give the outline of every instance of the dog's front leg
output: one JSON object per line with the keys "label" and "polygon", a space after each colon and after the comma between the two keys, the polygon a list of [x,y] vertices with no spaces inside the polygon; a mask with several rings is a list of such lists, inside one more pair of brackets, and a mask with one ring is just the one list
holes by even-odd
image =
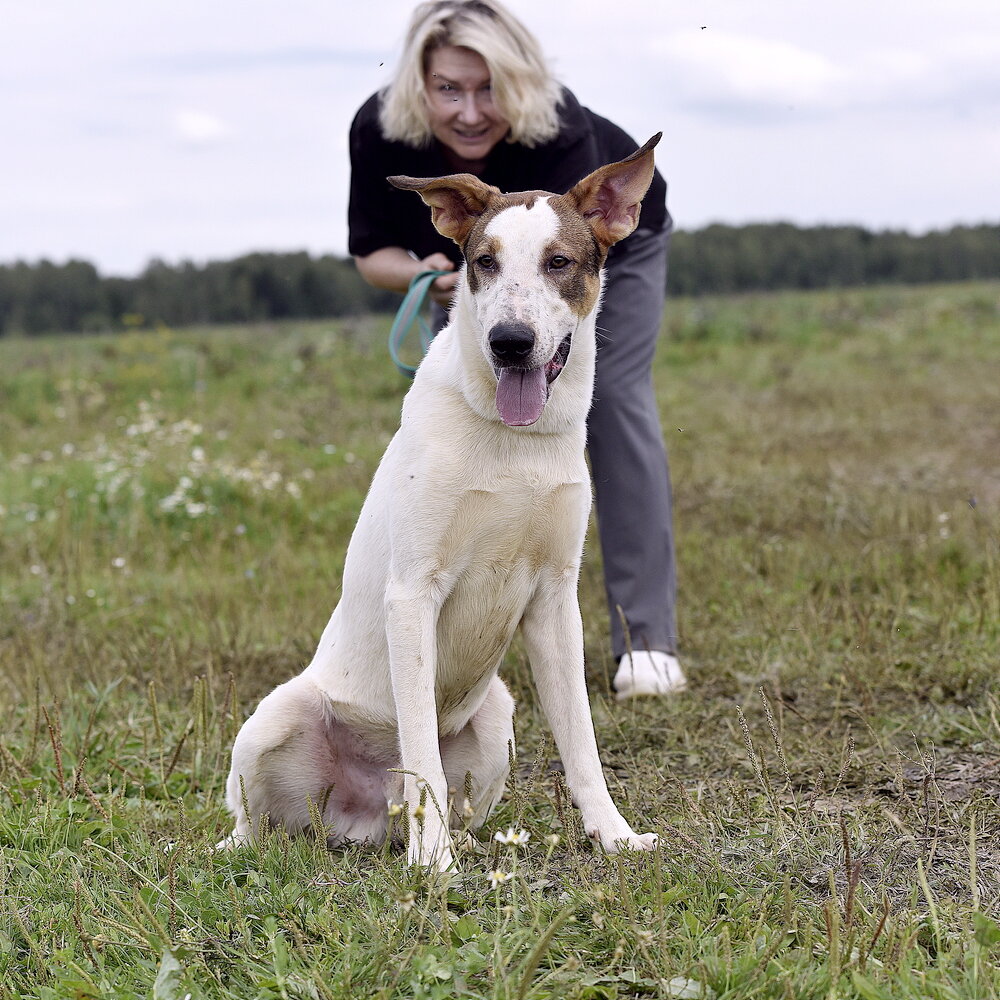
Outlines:
{"label": "dog's front leg", "polygon": [[453,856],[448,824],[449,808],[447,783],[441,757],[435,687],[436,663],[436,626],[438,607],[432,598],[418,594],[394,581],[388,587],[385,604],[391,677],[397,720],[404,784],[404,794],[409,816],[408,862],[447,871],[452,864]]}
{"label": "dog's front leg", "polygon": [[567,575],[542,584],[535,600],[530,603],[523,622],[524,637],[539,698],[553,732],[562,759],[569,788],[581,812],[586,833],[610,853],[622,849],[649,850],[655,847],[657,838],[653,833],[637,834],[617,809],[609,793],[599,757],[585,681],[582,624],[576,592],[576,582]]}

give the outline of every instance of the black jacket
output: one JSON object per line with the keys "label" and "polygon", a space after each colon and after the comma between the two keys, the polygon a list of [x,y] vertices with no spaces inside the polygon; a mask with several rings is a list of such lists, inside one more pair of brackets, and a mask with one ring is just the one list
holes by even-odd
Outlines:
{"label": "black jacket", "polygon": [[[459,265],[462,257],[457,246],[433,228],[429,209],[415,193],[396,189],[386,181],[386,176],[400,174],[418,177],[435,177],[455,173],[436,139],[428,147],[416,148],[383,137],[379,123],[379,96],[375,94],[359,109],[350,129],[351,181],[349,207],[349,253],[362,257],[386,246],[400,246],[423,258],[440,250]],[[618,126],[583,107],[569,90],[564,89],[560,109],[560,131],[553,140],[533,148],[501,141],[490,153],[480,179],[505,191],[540,190],[562,193],[603,164],[621,160],[636,150],[638,144]],[[643,202],[639,228],[660,231],[672,222],[666,208],[666,183],[658,171]],[[628,254],[627,239],[612,249],[612,257]]]}

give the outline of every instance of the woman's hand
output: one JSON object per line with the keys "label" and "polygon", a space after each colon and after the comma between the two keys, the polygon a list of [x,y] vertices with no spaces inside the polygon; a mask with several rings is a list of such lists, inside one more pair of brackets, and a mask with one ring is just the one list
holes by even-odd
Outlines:
{"label": "woman's hand", "polygon": [[446,309],[450,306],[456,287],[458,275],[453,262],[445,254],[438,252],[425,258],[420,262],[422,270],[443,270],[452,272],[438,277],[431,286],[430,293],[436,303]]}
{"label": "woman's hand", "polygon": [[443,253],[437,252],[421,260],[416,259],[401,247],[384,247],[364,257],[355,257],[356,264],[363,278],[374,287],[405,293],[411,280],[419,273],[426,270],[443,270],[451,272],[436,279],[429,292],[436,303],[447,309],[454,294],[458,275],[453,262]]}

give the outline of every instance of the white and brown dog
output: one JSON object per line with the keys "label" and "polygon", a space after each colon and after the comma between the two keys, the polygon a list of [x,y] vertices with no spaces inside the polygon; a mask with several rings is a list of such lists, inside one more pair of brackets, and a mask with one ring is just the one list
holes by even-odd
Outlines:
{"label": "white and brown dog", "polygon": [[266,696],[236,737],[226,799],[237,823],[221,846],[232,846],[255,834],[264,815],[291,833],[311,829],[311,810],[320,814],[331,843],[384,841],[390,803],[408,803],[410,862],[447,870],[454,860],[450,827],[481,825],[503,792],[513,743],[513,700],[497,673],[516,630],[521,627],[542,708],[549,720],[585,830],[607,850],[654,848],[655,834],[636,834],[610,798],[601,767],[584,678],[583,632],[577,593],[579,565],[592,500],[584,445],[595,372],[595,326],[607,250],[634,230],[651,177],[657,135],[629,158],[594,171],[562,196],[533,192],[506,195],[468,174],[431,179],[389,178],[397,187],[416,191],[431,208],[435,227],[461,246],[465,260],[448,326],[435,338],[403,404],[401,425],[379,465],[347,552],[342,595],[307,669]]}

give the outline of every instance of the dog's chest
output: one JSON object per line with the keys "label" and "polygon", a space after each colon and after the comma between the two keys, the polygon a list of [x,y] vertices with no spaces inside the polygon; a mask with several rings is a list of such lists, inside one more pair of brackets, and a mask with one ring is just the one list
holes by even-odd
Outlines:
{"label": "dog's chest", "polygon": [[467,491],[456,506],[449,530],[442,538],[439,555],[440,581],[447,594],[440,611],[437,630],[438,664],[437,686],[443,715],[461,704],[494,674],[530,602],[547,581],[575,579],[589,503],[589,487],[574,483],[501,493],[478,490]]}
{"label": "dog's chest", "polygon": [[579,483],[552,484],[539,479],[522,479],[516,490],[466,489],[455,505],[448,525],[440,540],[440,565],[455,574],[455,583],[475,588],[488,580],[503,579],[505,574],[520,566],[536,574],[544,568],[559,567],[578,558],[582,539],[580,535],[589,508],[589,487]]}

